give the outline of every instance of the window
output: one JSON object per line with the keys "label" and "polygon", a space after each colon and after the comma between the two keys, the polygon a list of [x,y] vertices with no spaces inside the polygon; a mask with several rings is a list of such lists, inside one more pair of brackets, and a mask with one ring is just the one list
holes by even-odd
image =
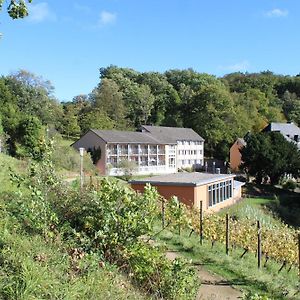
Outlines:
{"label": "window", "polygon": [[209,202],[209,206],[212,206],[222,202],[232,197],[232,180],[228,180],[226,181],[214,184],[208,186]]}

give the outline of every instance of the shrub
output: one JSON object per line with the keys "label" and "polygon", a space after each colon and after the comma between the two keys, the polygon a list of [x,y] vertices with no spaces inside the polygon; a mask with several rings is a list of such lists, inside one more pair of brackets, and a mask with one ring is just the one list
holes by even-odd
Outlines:
{"label": "shrub", "polygon": [[146,290],[160,299],[195,299],[199,285],[199,281],[195,273],[195,271],[184,259],[176,259],[172,262],[167,259],[164,252],[145,243],[137,243],[127,248],[124,254],[128,264],[129,271],[134,280]]}
{"label": "shrub", "polygon": [[296,182],[292,180],[289,180],[285,181],[282,185],[284,189],[291,190],[295,190],[297,187],[297,182]]}

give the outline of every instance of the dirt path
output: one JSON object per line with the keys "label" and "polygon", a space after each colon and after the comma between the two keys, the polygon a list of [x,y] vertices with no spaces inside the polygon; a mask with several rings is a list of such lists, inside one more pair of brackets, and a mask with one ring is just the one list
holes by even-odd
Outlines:
{"label": "dirt path", "polygon": [[[202,265],[198,265],[194,267],[196,267],[198,276],[201,282],[201,285],[199,289],[198,294],[196,300],[229,300],[242,299],[242,293],[234,288],[225,280],[219,276],[211,273],[203,269]],[[180,255],[176,252],[169,251],[165,255],[171,260],[173,260]]]}

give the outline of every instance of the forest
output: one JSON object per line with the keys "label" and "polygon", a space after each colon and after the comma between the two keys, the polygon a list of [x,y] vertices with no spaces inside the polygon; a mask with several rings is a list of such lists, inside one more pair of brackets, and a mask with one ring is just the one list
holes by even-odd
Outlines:
{"label": "forest", "polygon": [[37,159],[42,151],[40,141],[46,136],[57,132],[69,138],[76,139],[90,128],[125,130],[138,130],[141,124],[149,124],[161,126],[188,127],[193,129],[205,139],[205,156],[223,159],[227,159],[230,146],[237,137],[242,137],[248,132],[258,132],[270,122],[293,122],[300,125],[300,76],[290,76],[274,74],[270,71],[255,73],[232,73],[219,78],[205,73],[200,73],[192,69],[180,70],[169,70],[163,73],[155,72],[139,72],[133,69],[108,66],[99,69],[99,84],[87,95],[78,95],[66,102],[60,102],[54,95],[54,88],[49,81],[26,70],[21,70],[0,78],[0,133],[3,137],[8,153],[17,157],[25,157],[33,154]]}

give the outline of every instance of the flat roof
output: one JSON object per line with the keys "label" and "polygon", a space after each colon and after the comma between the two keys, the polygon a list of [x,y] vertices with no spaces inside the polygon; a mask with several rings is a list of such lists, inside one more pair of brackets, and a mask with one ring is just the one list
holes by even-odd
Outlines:
{"label": "flat roof", "polygon": [[211,183],[222,180],[231,179],[236,176],[232,174],[217,174],[207,173],[191,172],[193,173],[185,172],[181,172],[177,173],[150,177],[139,180],[132,180],[128,182],[131,184],[144,184],[149,183],[155,185],[162,185],[169,186],[167,185],[182,186],[198,186]]}

